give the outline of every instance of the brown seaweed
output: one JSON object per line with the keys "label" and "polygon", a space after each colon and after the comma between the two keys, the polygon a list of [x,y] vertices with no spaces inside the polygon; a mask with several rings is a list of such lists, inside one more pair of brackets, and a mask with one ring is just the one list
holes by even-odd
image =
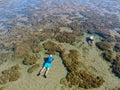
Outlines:
{"label": "brown seaweed", "polygon": [[39,64],[36,64],[32,66],[33,67],[28,68],[27,72],[30,73],[31,73],[37,70],[40,66]]}
{"label": "brown seaweed", "polygon": [[103,52],[103,57],[107,60],[111,62],[113,62],[115,56],[112,51],[108,50],[108,51]]}
{"label": "brown seaweed", "polygon": [[99,76],[95,76],[91,74],[91,73],[86,70],[80,68],[82,65],[83,64],[79,61],[78,56],[78,52],[75,50],[70,50],[69,54],[65,54],[64,52],[61,52],[61,56],[63,60],[64,64],[66,67],[68,71],[68,73],[65,80],[65,78],[63,78],[61,79],[61,83],[62,83],[69,86],[70,87],[74,86],[73,85],[78,87],[87,88],[85,89],[91,88],[95,88],[99,87],[105,82],[103,78]]}
{"label": "brown seaweed", "polygon": [[111,48],[110,44],[109,44],[106,42],[97,42],[96,45],[99,49],[104,50],[110,50]]}
{"label": "brown seaweed", "polygon": [[48,42],[43,43],[44,49],[47,50],[48,55],[49,54],[55,54],[55,52],[60,52],[61,50],[60,45],[57,44],[51,41],[46,41]]}
{"label": "brown seaweed", "polygon": [[60,33],[56,36],[56,40],[62,43],[68,43],[73,44],[71,43],[75,42],[75,35],[73,33],[63,32],[65,33]]}
{"label": "brown seaweed", "polygon": [[16,66],[13,66],[10,68],[3,71],[2,72],[2,76],[0,76],[0,84],[6,84],[9,80],[9,82],[18,80],[19,79],[21,74],[19,70],[19,65],[14,65]]}
{"label": "brown seaweed", "polygon": [[23,61],[23,64],[26,65],[31,65],[35,64],[40,57],[41,56],[35,55],[26,55]]}
{"label": "brown seaweed", "polygon": [[112,64],[113,71],[116,75],[116,76],[120,77],[120,56],[118,56],[120,55],[116,56],[116,58]]}

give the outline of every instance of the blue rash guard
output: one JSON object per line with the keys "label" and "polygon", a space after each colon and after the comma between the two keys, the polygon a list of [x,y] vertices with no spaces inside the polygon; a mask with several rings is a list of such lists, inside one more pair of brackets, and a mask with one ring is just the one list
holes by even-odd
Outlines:
{"label": "blue rash guard", "polygon": [[46,61],[44,65],[45,68],[49,68],[53,65],[51,64],[54,59],[54,58],[49,56]]}
{"label": "blue rash guard", "polygon": [[54,58],[49,56],[46,62],[47,63],[51,63],[54,59]]}

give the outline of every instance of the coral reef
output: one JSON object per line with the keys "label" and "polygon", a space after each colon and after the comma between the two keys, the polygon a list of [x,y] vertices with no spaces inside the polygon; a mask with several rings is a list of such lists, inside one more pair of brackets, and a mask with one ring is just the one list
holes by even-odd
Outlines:
{"label": "coral reef", "polygon": [[[18,40],[15,44],[14,49],[15,47],[14,53],[14,57],[19,58],[23,58],[27,55],[33,53],[38,53],[42,50],[42,46],[38,44],[40,43],[40,41],[39,37],[40,35],[41,36],[40,32],[37,31],[35,32],[30,31],[30,32],[27,33],[27,32],[23,35],[22,36],[19,42]],[[38,35],[39,33],[39,36]]]}
{"label": "coral reef", "polygon": [[19,58],[23,58],[28,55],[31,51],[31,48],[29,44],[27,43],[17,42],[16,45],[14,53],[14,57]]}
{"label": "coral reef", "polygon": [[109,44],[106,42],[97,42],[96,45],[99,49],[104,50],[110,50],[111,48],[110,44]]}
{"label": "coral reef", "polygon": [[99,87],[105,82],[103,78],[99,76],[95,76],[93,75],[85,69],[81,68],[83,66],[79,59],[78,58],[78,52],[75,50],[70,50],[69,54],[65,54],[64,52],[61,52],[61,57],[63,60],[64,65],[65,65],[68,71],[68,73],[66,77],[67,78],[62,78],[60,82],[61,83],[62,83],[69,86],[69,87],[73,87],[71,86],[74,85],[78,87],[87,88],[85,89],[91,88],[95,88]]}
{"label": "coral reef", "polygon": [[118,56],[116,56],[116,58],[114,62],[112,63],[113,65],[112,64],[113,71],[116,75],[116,76],[120,77],[120,55]]}
{"label": "coral reef", "polygon": [[108,51],[103,52],[103,57],[107,60],[111,62],[113,62],[115,56],[114,55],[112,51],[108,50]]}
{"label": "coral reef", "polygon": [[96,35],[97,34],[103,38],[104,38],[105,41],[110,42],[114,42],[115,40],[115,39],[110,33],[108,29],[103,29],[105,30],[98,29],[100,30],[96,31]]}
{"label": "coral reef", "polygon": [[10,57],[11,53],[7,52],[9,53],[1,53],[0,56],[0,64],[1,64],[6,61],[8,61],[6,60]]}
{"label": "coral reef", "polygon": [[[117,52],[120,52],[120,44],[118,43],[115,44],[115,46],[114,46],[113,50],[112,49],[109,43],[106,43],[106,42],[97,42],[96,45],[100,49],[103,51],[102,54],[103,54],[103,58],[104,58],[112,64],[112,67],[111,68],[112,68],[113,73],[115,73],[116,76],[120,77],[120,56],[119,55],[117,55]],[[116,55],[114,53],[116,53]],[[113,52],[116,51],[116,52]],[[113,51],[114,50],[114,51]]]}
{"label": "coral reef", "polygon": [[27,70],[28,73],[31,73],[38,69],[40,66],[40,64],[36,64],[34,65]]}
{"label": "coral reef", "polygon": [[87,89],[91,88],[95,88],[99,87],[105,82],[103,78],[98,76],[96,77],[88,72],[84,70],[81,70],[78,72],[73,71],[69,73],[68,74],[66,77],[67,81],[69,82],[70,86],[75,85],[79,87],[86,88]]}
{"label": "coral reef", "polygon": [[66,32],[63,32],[65,33],[59,33],[55,38],[56,40],[62,43],[64,43],[64,42],[72,44],[74,41],[75,43],[75,35],[74,34],[69,32],[70,33]]}
{"label": "coral reef", "polygon": [[85,68],[82,67],[84,67],[82,63],[80,62],[79,57],[78,51],[73,49],[74,50],[69,50],[69,52],[70,53],[66,54],[64,49],[63,51],[58,44],[57,46],[57,44],[50,41],[46,42],[43,45],[46,50],[51,51],[53,52],[49,52],[54,54],[56,50],[57,51],[59,52],[64,64],[66,67],[68,71],[68,73],[66,77],[61,79],[60,82],[60,83],[66,85],[64,86],[69,86],[71,87],[73,85],[84,88],[95,88],[99,87],[105,82],[103,78],[98,76],[95,76],[88,72],[87,71]]}
{"label": "coral reef", "polygon": [[112,68],[111,66],[113,73],[115,73],[116,76],[120,77],[120,55],[117,55],[118,52],[120,52],[120,44],[118,43],[116,43],[113,49],[115,52],[116,50],[116,57],[115,55],[111,49],[111,47],[108,43],[104,42],[98,42],[97,41],[96,46],[100,49],[104,51],[103,53],[102,51],[103,57],[104,58],[112,64]]}
{"label": "coral reef", "polygon": [[116,43],[114,47],[114,49],[116,52],[120,52],[120,43]]}
{"label": "coral reef", "polygon": [[35,35],[38,39],[36,40],[43,41],[44,41],[53,37],[53,32],[50,32],[49,30],[45,30],[41,32],[38,31],[34,32],[34,37]]}
{"label": "coral reef", "polygon": [[6,84],[9,80],[9,82],[18,80],[19,79],[21,74],[19,70],[19,65],[14,65],[16,66],[13,66],[10,68],[6,70],[2,71],[2,76],[0,78],[0,84]]}
{"label": "coral reef", "polygon": [[60,84],[65,84],[63,85],[68,86],[68,82],[66,78],[65,77],[60,80]]}
{"label": "coral reef", "polygon": [[33,53],[40,53],[38,52],[42,51],[42,46],[41,46],[37,44],[34,45],[33,44],[31,48]]}
{"label": "coral reef", "polygon": [[60,45],[57,44],[51,41],[46,41],[48,42],[43,43],[44,49],[47,50],[48,55],[49,54],[55,54],[55,52],[60,52],[61,50]]}
{"label": "coral reef", "polygon": [[78,59],[78,52],[75,50],[70,50],[70,53],[68,55],[64,54],[62,54],[63,62],[64,64],[65,62],[65,65],[69,72],[70,71],[77,71],[77,70],[80,65],[80,61]]}
{"label": "coral reef", "polygon": [[40,60],[40,56],[36,55],[26,55],[23,61],[23,64],[26,65],[32,65],[36,63],[39,58]]}
{"label": "coral reef", "polygon": [[106,39],[106,38],[110,36],[110,32],[106,29],[102,30],[103,29],[98,29],[100,30],[96,31],[96,35],[97,34],[102,37]]}

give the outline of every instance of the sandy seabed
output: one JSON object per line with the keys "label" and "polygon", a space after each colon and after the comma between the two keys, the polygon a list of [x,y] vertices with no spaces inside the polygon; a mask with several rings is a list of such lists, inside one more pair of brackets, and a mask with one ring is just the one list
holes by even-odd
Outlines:
{"label": "sandy seabed", "polygon": [[[44,78],[43,75],[45,73],[43,73],[39,76],[37,76],[37,74],[41,68],[44,62],[44,58],[48,56],[44,53],[46,52],[41,52],[40,51],[41,57],[37,62],[38,63],[41,65],[39,69],[35,71],[31,74],[27,73],[28,66],[22,64],[19,60],[14,62],[11,60],[8,61],[4,63],[0,66],[0,71],[7,69],[7,68],[12,66],[16,64],[19,64],[21,69],[20,68],[21,76],[17,81],[6,83],[8,84],[2,85],[1,86],[6,88],[3,90],[86,90],[82,88],[70,88],[63,86],[65,85],[60,84],[60,79],[66,76],[67,72],[66,68],[64,66],[60,57],[59,58],[59,54],[54,55],[55,60],[54,61],[52,66],[48,74],[48,78]],[[88,69],[88,70],[94,74],[102,76],[105,80],[105,82],[100,88],[90,89],[87,90],[91,90],[118,90],[118,89],[120,85],[120,79],[118,78],[111,72],[110,63],[104,60],[101,56],[101,51],[98,49],[97,49],[95,45],[91,46],[89,46],[85,40],[85,36],[86,37],[90,35],[86,34],[81,39],[84,43],[85,44],[81,45],[81,42],[77,42],[73,44],[75,45],[70,45],[65,43],[64,42],[63,47],[67,49],[73,48],[78,50],[81,57],[81,60],[85,65]],[[97,36],[95,36],[95,41],[99,41],[99,37]],[[79,40],[79,37],[78,38]]]}

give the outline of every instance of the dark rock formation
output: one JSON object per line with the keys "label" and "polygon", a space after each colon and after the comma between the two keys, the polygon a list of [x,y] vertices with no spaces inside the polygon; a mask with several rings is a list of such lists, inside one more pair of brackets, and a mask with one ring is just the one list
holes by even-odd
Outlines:
{"label": "dark rock formation", "polygon": [[113,71],[116,75],[116,76],[120,77],[120,56],[116,56],[115,62],[114,60],[112,67],[113,69]]}
{"label": "dark rock formation", "polygon": [[69,54],[65,54],[63,51],[61,56],[65,65],[68,70],[68,74],[67,74],[66,78],[62,78],[60,82],[64,84],[70,86],[68,87],[72,87],[74,85],[78,87],[87,88],[85,89],[91,88],[95,88],[99,87],[105,82],[103,78],[99,76],[95,76],[91,74],[91,73],[86,70],[80,69],[80,65],[81,67],[82,65],[78,58],[78,52],[75,50],[70,50],[70,53]]}
{"label": "dark rock formation", "polygon": [[111,62],[113,62],[115,56],[114,55],[112,51],[108,50],[108,51],[103,52],[103,57],[107,60]]}
{"label": "dark rock formation", "polygon": [[51,41],[50,41],[43,43],[44,49],[47,50],[48,55],[49,54],[55,54],[55,52],[60,52],[61,50],[61,49],[60,45],[57,44]]}
{"label": "dark rock formation", "polygon": [[114,47],[114,49],[116,52],[120,52],[120,43],[116,43]]}
{"label": "dark rock formation", "polygon": [[109,44],[106,42],[97,42],[96,45],[99,49],[104,50],[110,50],[111,48],[110,44]]}
{"label": "dark rock formation", "polygon": [[66,43],[64,42],[69,43],[70,43],[70,44],[74,42],[75,42],[75,35],[72,33],[62,32],[64,33],[60,33],[56,36],[56,40],[62,43]]}
{"label": "dark rock formation", "polygon": [[39,58],[40,60],[40,56],[36,55],[26,55],[23,61],[23,64],[26,65],[32,65],[36,63]]}

